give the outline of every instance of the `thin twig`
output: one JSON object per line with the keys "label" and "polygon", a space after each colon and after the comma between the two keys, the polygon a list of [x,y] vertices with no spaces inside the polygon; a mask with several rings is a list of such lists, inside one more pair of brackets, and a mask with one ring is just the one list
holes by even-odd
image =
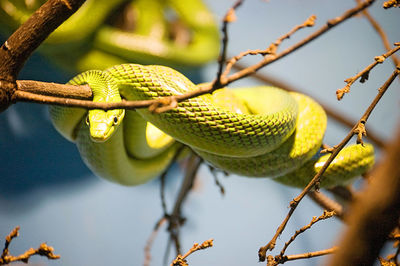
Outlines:
{"label": "thin twig", "polygon": [[166,217],[168,212],[167,209],[166,204],[165,193],[165,180],[167,175],[174,164],[182,153],[186,146],[185,145],[181,145],[177,150],[174,155],[171,161],[167,167],[160,176],[160,195],[163,212],[163,217]]}
{"label": "thin twig", "polygon": [[[279,79],[280,78],[273,77],[264,73],[255,72],[250,76],[268,84],[282,89],[288,91],[305,93],[300,90],[292,85],[284,81]],[[336,110],[324,104],[320,101],[314,97],[312,98],[317,101],[322,107],[325,111],[328,116],[333,119],[350,129],[355,125],[355,121],[349,119],[343,114],[341,114]],[[383,148],[384,146],[384,142],[373,130],[369,129],[367,138],[378,147]],[[245,69],[246,67],[240,64],[241,63],[237,63],[232,66],[239,71]]]}
{"label": "thin twig", "polygon": [[175,260],[171,263],[171,266],[184,266],[188,265],[186,259],[189,255],[199,250],[205,249],[213,246],[213,239],[210,239],[205,241],[200,245],[197,243],[195,243],[189,251],[183,255],[178,255]]}
{"label": "thin twig", "polygon": [[154,241],[158,233],[160,228],[167,220],[165,217],[162,217],[156,224],[151,234],[146,242],[145,249],[144,247],[145,259],[143,265],[146,266],[150,266],[151,258],[151,249]]}
{"label": "thin twig", "polygon": [[299,203],[310,190],[314,188],[316,184],[320,182],[320,179],[323,174],[337,155],[350,140],[355,134],[360,134],[361,130],[359,129],[362,128],[365,130],[365,124],[369,117],[371,113],[381,98],[394,80],[400,73],[400,67],[398,67],[391,75],[381,88],[380,88],[378,93],[372,102],[358,122],[342,141],[342,142],[333,148],[330,156],[320,170],[312,179],[309,183],[302,191],[299,195],[290,202],[290,209],[287,215],[281,224],[277,229],[275,234],[268,244],[264,246],[259,249],[259,257],[260,261],[265,261],[266,255],[267,250],[271,250],[275,248],[276,241],[279,236],[283,231],[286,225],[294,211],[297,207]]}
{"label": "thin twig", "polygon": [[3,265],[11,263],[16,261],[20,261],[26,263],[28,263],[29,260],[32,256],[37,255],[44,256],[48,258],[49,259],[58,259],[61,257],[60,256],[53,253],[54,249],[50,246],[44,243],[40,244],[40,246],[36,249],[31,248],[24,252],[24,253],[17,256],[14,256],[9,253],[9,246],[12,240],[18,236],[20,227],[16,226],[10,233],[6,238],[5,245],[2,254],[0,258],[0,265]]}
{"label": "thin twig", "polygon": [[[327,189],[329,190],[328,191],[335,195],[337,197],[338,197],[348,203],[352,202],[352,201],[354,198],[354,193],[351,187],[341,186],[336,186],[332,188]],[[369,134],[369,131],[368,132]]]}
{"label": "thin twig", "polygon": [[[349,265],[373,265],[386,241],[397,226],[400,216],[400,171],[398,158],[400,158],[400,122],[397,127],[397,133],[394,134],[393,141],[386,146],[385,153],[380,163],[373,171],[373,177],[367,187],[360,196],[358,196],[350,208],[352,214],[348,220],[348,226],[341,236],[339,251],[332,258],[329,265],[341,265],[344,261]],[[372,230],[378,226],[380,230]]]}
{"label": "thin twig", "polygon": [[[215,185],[219,188],[221,195],[225,195],[225,190],[223,186],[220,182],[218,178],[218,172],[219,172],[216,168],[211,165],[208,165],[209,170],[212,175],[214,179]],[[223,172],[222,170],[221,172]],[[224,174],[226,174],[225,172]]]}
{"label": "thin twig", "polygon": [[323,220],[328,219],[332,217],[337,214],[333,211],[327,211],[325,209],[322,215],[318,217],[314,216],[309,224],[303,227],[296,231],[295,232],[288,242],[286,242],[279,255],[277,256],[282,257],[283,257],[285,253],[286,250],[289,246],[297,237],[298,236],[304,232],[309,229],[316,223]]}
{"label": "thin twig", "polygon": [[315,21],[316,17],[315,15],[311,15],[306,21],[299,25],[297,25],[287,33],[282,36],[275,41],[276,42],[271,43],[269,47],[263,50],[259,49],[255,50],[249,50],[242,52],[239,54],[233,57],[227,62],[225,71],[224,72],[222,76],[225,77],[229,74],[232,68],[239,60],[248,55],[261,55],[265,57],[270,55],[271,56],[275,56],[278,48],[281,43],[286,39],[289,39],[293,34],[301,29],[306,27],[310,27],[314,26]]}
{"label": "thin twig", "polygon": [[168,228],[169,233],[170,231],[170,239],[174,242],[177,254],[180,254],[180,247],[179,232],[180,226],[184,223],[185,219],[181,215],[181,207],[193,185],[197,172],[203,160],[192,152],[188,160],[188,165],[185,170],[185,176],[181,186],[171,214],[167,215],[168,223],[169,223]]}
{"label": "thin twig", "polygon": [[218,61],[218,69],[216,78],[214,84],[215,87],[221,86],[221,79],[223,71],[223,68],[225,64],[227,54],[228,38],[228,27],[229,23],[236,21],[236,15],[235,11],[243,2],[242,0],[238,0],[227,12],[224,17],[223,22],[222,29],[221,29],[223,37],[222,40],[222,46],[220,55]]}
{"label": "thin twig", "polygon": [[395,43],[396,47],[385,53],[380,56],[376,56],[374,59],[375,61],[369,65],[364,69],[358,73],[354,76],[345,80],[346,86],[336,91],[337,99],[341,100],[345,94],[350,92],[350,88],[353,84],[353,83],[359,79],[361,83],[364,83],[368,79],[370,71],[379,64],[383,63],[386,59],[399,50],[400,50],[400,43]]}
{"label": "thin twig", "polygon": [[226,82],[225,86],[237,80],[250,75],[255,72],[261,68],[266,66],[286,56],[314,40],[320,36],[334,27],[352,17],[371,5],[376,0],[368,0],[353,8],[346,11],[340,16],[333,19],[328,20],[326,24],[314,32],[304,39],[292,46],[279,53],[272,57],[268,57],[253,65],[241,71],[237,72],[226,78]]}
{"label": "thin twig", "polygon": [[[390,51],[392,48],[391,43],[390,43],[386,33],[376,20],[375,20],[367,9],[364,9],[362,13],[366,18],[374,29],[377,32],[381,39],[386,50],[386,51]],[[391,57],[392,60],[394,64],[394,66],[396,66],[400,64],[400,60],[394,53]],[[361,0],[356,0],[358,4]]]}
{"label": "thin twig", "polygon": [[400,7],[400,0],[387,0],[389,1],[385,1],[383,4],[383,8],[387,9],[389,8],[396,7]]}
{"label": "thin twig", "polygon": [[338,249],[338,247],[334,246],[334,247],[327,249],[313,252],[303,253],[304,254],[288,255],[284,256],[280,262],[279,263],[274,260],[276,259],[272,256],[268,256],[268,261],[267,265],[270,266],[280,264],[282,264],[288,261],[298,260],[301,259],[305,259],[322,256],[335,253]]}
{"label": "thin twig", "polygon": [[338,218],[343,219],[343,214],[344,216],[343,210],[343,206],[334,200],[330,198],[324,194],[320,191],[311,191],[307,194],[311,199],[323,208],[329,211],[333,211],[335,212],[335,216],[340,217]]}

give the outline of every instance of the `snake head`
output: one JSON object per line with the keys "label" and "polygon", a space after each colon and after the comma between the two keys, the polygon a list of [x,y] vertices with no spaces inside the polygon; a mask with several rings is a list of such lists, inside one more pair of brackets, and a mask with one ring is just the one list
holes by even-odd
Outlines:
{"label": "snake head", "polygon": [[116,109],[114,110],[105,111],[101,110],[90,110],[87,116],[86,122],[89,127],[90,135],[91,139],[95,142],[103,142],[109,139],[113,134],[121,123],[125,114],[125,110],[121,109]]}

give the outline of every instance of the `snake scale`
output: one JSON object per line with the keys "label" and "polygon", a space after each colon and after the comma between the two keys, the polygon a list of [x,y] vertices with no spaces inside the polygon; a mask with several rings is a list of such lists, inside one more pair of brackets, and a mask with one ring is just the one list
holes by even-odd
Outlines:
{"label": "snake scale", "polygon": [[[209,163],[227,172],[252,177],[271,177],[278,181],[287,185],[300,187],[306,185],[323,164],[329,155],[319,156],[319,151],[327,124],[327,118],[322,108],[310,97],[297,93],[289,93],[274,87],[262,86],[232,90],[223,89],[210,95],[204,95],[179,103],[176,108],[159,114],[153,113],[147,109],[102,111],[52,106],[49,111],[55,128],[68,139],[75,142],[85,163],[97,175],[124,185],[135,185],[144,183],[159,175],[170,164],[178,147],[182,143],[189,146]],[[95,70],[84,72],[71,80],[70,84],[89,84],[93,92],[93,101],[102,102],[114,102],[123,100],[144,100],[180,94],[196,89],[195,85],[179,72],[171,68],[154,65],[123,64],[114,66],[103,71]],[[353,178],[369,170],[374,162],[374,153],[372,145],[352,145],[342,150],[325,173],[321,185],[327,187],[350,182]]]}

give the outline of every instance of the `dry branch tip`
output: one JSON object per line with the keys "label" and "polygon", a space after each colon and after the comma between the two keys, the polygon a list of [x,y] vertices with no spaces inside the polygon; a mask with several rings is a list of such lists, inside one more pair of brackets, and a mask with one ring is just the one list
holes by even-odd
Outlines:
{"label": "dry branch tip", "polygon": [[171,264],[171,266],[184,266],[188,265],[186,258],[191,254],[199,250],[205,249],[213,246],[213,239],[210,239],[205,241],[201,244],[195,243],[194,244],[192,247],[186,254],[182,255],[179,254],[176,258]]}
{"label": "dry branch tip", "polygon": [[19,231],[20,227],[18,226],[11,231],[9,235],[7,235],[5,239],[6,239],[4,247],[2,254],[0,258],[0,265],[3,265],[8,264],[12,262],[19,261],[26,263],[28,263],[29,259],[34,255],[38,255],[47,257],[49,259],[58,259],[61,257],[60,256],[53,253],[54,249],[53,247],[49,246],[45,243],[40,244],[40,246],[36,249],[31,248],[24,252],[23,254],[16,256],[11,255],[8,248],[12,240],[18,236],[19,236]]}

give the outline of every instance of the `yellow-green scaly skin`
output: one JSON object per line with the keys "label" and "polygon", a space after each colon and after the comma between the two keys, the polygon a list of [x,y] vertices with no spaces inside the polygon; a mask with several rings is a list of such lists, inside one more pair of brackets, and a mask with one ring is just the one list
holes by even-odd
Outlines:
{"label": "yellow-green scaly skin", "polygon": [[[50,107],[50,112],[53,123],[62,134],[76,143],[83,159],[92,171],[100,176],[125,185],[135,185],[143,183],[160,174],[170,162],[176,150],[177,145],[169,145],[158,151],[153,158],[137,158],[132,138],[136,140],[140,129],[145,123],[134,123],[140,116],[180,142],[189,146],[210,163],[228,172],[246,176],[261,177],[273,177],[279,182],[293,186],[305,186],[327,157],[317,155],[326,127],[326,115],[322,108],[309,97],[296,93],[289,93],[274,87],[257,87],[236,90],[232,93],[222,92],[238,100],[221,101],[216,96],[204,95],[178,104],[177,108],[160,114],[155,114],[146,109],[125,112],[125,118],[122,110],[89,113],[88,126],[85,122],[85,111],[73,108]],[[196,89],[195,85],[180,73],[170,68],[162,66],[146,66],[134,64],[124,64],[112,67],[104,71],[89,71],[77,76],[69,83],[76,84],[88,84],[92,87],[95,101],[119,101],[121,97],[130,100],[144,100],[184,93]],[[324,175],[322,186],[331,186],[345,183],[371,168],[374,162],[373,147],[367,144],[350,146],[341,152]],[[101,122],[101,116],[106,120],[119,120],[115,124],[108,122]],[[105,131],[109,132],[105,124],[115,128],[111,130],[112,137]],[[100,143],[102,135],[106,140]],[[241,103],[235,106],[234,101]],[[145,138],[137,141],[147,141]]]}

